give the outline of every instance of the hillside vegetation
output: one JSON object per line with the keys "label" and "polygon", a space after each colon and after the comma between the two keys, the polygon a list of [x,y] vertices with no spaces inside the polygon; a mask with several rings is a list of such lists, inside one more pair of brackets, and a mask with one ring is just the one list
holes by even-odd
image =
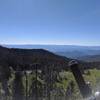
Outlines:
{"label": "hillside vegetation", "polygon": [[[45,50],[41,49],[29,49],[31,50],[25,49],[12,49],[14,48],[9,49],[4,47],[0,47],[0,96],[1,100],[25,100],[25,98],[29,98],[26,100],[82,100],[82,96],[81,95],[78,87],[73,75],[70,71],[69,66],[68,68],[68,63],[71,59],[61,56],[55,55],[55,54]],[[93,92],[97,90],[99,85],[100,85],[100,71],[95,68],[91,62],[91,64],[89,63],[82,62],[80,61],[79,63],[81,71],[82,71],[85,81],[90,81]],[[26,72],[27,70],[27,74]]]}

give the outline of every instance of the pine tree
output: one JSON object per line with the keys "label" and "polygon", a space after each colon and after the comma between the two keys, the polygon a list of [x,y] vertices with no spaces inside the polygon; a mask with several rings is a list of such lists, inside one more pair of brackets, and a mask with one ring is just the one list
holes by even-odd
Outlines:
{"label": "pine tree", "polygon": [[15,78],[13,84],[13,91],[12,89],[13,93],[13,100],[24,100],[24,88],[22,80],[22,73],[20,72],[16,72],[15,74]]}
{"label": "pine tree", "polygon": [[9,96],[10,95],[8,85],[9,78],[11,77],[11,73],[10,70],[6,64],[3,64],[3,66],[0,66],[0,82],[1,80],[2,90],[5,92],[1,95],[3,95],[3,99],[6,100],[7,100],[7,99]]}

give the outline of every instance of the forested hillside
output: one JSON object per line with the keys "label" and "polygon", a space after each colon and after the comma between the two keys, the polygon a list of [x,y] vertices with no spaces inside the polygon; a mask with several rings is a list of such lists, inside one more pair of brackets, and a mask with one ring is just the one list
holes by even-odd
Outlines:
{"label": "forested hillside", "polygon": [[[70,69],[68,66],[68,62],[72,60],[71,59],[61,56],[59,56],[53,53],[46,50],[40,49],[19,49],[7,48],[0,46],[0,96],[1,100],[71,100],[77,100],[81,98],[82,98],[80,93],[76,82],[74,78],[74,77],[70,71]],[[99,84],[97,77],[99,78],[99,71],[95,70],[97,69],[94,70],[95,66],[93,64],[95,63],[87,63],[79,61],[79,66],[81,70],[83,73],[84,77],[86,80],[90,80],[93,88],[95,88],[95,86],[97,83]],[[95,72],[95,77],[92,77],[92,76]]]}

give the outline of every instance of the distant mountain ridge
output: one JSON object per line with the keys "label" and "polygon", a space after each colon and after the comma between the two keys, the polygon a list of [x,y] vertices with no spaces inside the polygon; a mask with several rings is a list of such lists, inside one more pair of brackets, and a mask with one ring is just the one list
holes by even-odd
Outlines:
{"label": "distant mountain ridge", "polygon": [[86,62],[100,62],[100,55],[87,55],[89,56],[84,56],[77,59],[79,59]]}
{"label": "distant mountain ridge", "polygon": [[50,66],[55,65],[55,68],[59,67],[58,68],[59,70],[64,68],[68,69],[68,63],[71,59],[61,56],[59,56],[53,53],[43,49],[27,49],[11,48],[7,48],[0,46],[0,65],[6,64],[8,66],[12,66],[14,67],[19,66],[23,66],[32,64],[37,63],[41,64],[43,67],[44,69],[44,67],[49,65]]}
{"label": "distant mountain ridge", "polygon": [[[16,68],[16,66],[24,66],[36,63],[38,63],[42,65],[42,69],[44,69],[44,67],[49,65],[50,66],[57,70],[61,70],[60,71],[64,69],[68,70],[69,69],[68,64],[68,62],[72,60],[72,59],[62,56],[60,56],[47,50],[43,49],[27,49],[13,48],[9,48],[0,46],[0,66],[4,65],[3,64],[9,67],[10,66],[14,66],[12,67]],[[78,61],[80,64],[80,68],[88,69],[95,68],[99,68],[100,70],[99,62],[94,65],[94,63],[87,63],[83,61],[78,60]]]}
{"label": "distant mountain ridge", "polygon": [[21,48],[26,49],[43,49],[56,53],[58,55],[65,56],[69,58],[70,58],[74,59],[72,58],[76,59],[80,57],[91,55],[100,55],[100,46],[82,46],[68,45],[2,45],[9,48],[19,48],[23,49]]}

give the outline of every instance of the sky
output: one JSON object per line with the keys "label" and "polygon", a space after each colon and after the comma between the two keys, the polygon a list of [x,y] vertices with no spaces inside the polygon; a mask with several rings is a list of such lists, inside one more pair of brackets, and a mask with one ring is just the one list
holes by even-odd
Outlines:
{"label": "sky", "polygon": [[96,46],[100,45],[100,0],[0,0],[0,44],[46,44],[75,45],[91,45]]}

